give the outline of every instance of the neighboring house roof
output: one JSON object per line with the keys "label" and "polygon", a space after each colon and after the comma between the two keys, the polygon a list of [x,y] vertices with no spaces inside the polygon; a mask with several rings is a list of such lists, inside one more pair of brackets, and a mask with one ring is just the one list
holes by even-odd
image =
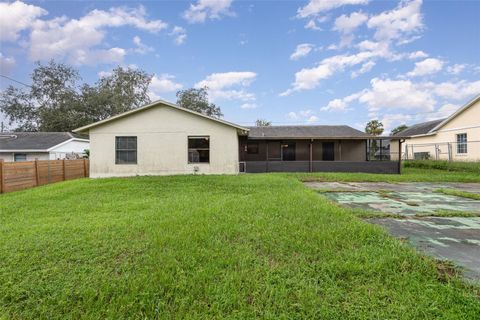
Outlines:
{"label": "neighboring house roof", "polygon": [[161,106],[165,106],[169,107],[186,112],[208,119],[222,124],[236,128],[243,131],[248,131],[248,128],[243,127],[227,121],[202,114],[179,106],[178,105],[161,100],[159,100],[152,103],[120,114],[88,125],[72,130],[75,132],[84,132],[92,128],[97,126],[102,125],[111,121],[126,117],[133,114],[155,107]]}
{"label": "neighboring house roof", "polygon": [[394,135],[394,136],[403,137],[408,137],[412,136],[428,134],[430,131],[443,121],[446,119],[437,119],[439,120],[435,120],[421,123],[413,125],[402,131]]}
{"label": "neighboring house roof", "polygon": [[34,151],[47,152],[57,146],[72,140],[88,142],[90,141],[84,137],[77,134],[66,132],[12,132],[10,133],[0,133],[0,152],[5,151]]}
{"label": "neighboring house roof", "polygon": [[480,101],[480,95],[479,94],[451,115],[449,117],[432,121],[417,124],[410,127],[405,130],[398,133],[393,136],[397,137],[409,137],[423,135],[432,135],[434,134],[445,125],[456,117],[463,112],[472,106],[476,103]]}
{"label": "neighboring house roof", "polygon": [[276,126],[254,127],[249,127],[248,137],[252,139],[290,139],[288,138],[295,139],[299,138],[310,139],[314,138],[317,139],[321,138],[324,139],[368,139],[373,138],[373,136],[345,125],[305,125],[303,126]]}

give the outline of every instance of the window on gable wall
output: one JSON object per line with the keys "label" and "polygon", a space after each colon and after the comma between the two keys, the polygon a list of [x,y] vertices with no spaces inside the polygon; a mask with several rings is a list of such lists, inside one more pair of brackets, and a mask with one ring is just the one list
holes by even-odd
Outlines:
{"label": "window on gable wall", "polygon": [[458,134],[456,135],[457,139],[457,154],[466,154],[467,152],[467,134],[465,133],[461,133],[463,134]]}
{"label": "window on gable wall", "polygon": [[116,155],[115,164],[137,164],[137,137],[116,137]]}
{"label": "window on gable wall", "polygon": [[209,163],[209,150],[210,140],[208,136],[188,136],[188,163]]}

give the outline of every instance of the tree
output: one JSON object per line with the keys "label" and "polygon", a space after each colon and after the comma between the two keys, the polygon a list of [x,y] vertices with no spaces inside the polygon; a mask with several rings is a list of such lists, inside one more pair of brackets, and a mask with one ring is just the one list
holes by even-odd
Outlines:
{"label": "tree", "polygon": [[182,107],[188,109],[201,113],[205,115],[214,117],[219,118],[223,116],[220,108],[214,104],[209,102],[208,97],[208,90],[207,86],[202,88],[192,88],[184,90],[181,90],[176,93],[177,99],[177,104]]}
{"label": "tree", "polygon": [[255,126],[260,127],[262,127],[271,126],[271,122],[264,119],[257,119],[255,122]]}
{"label": "tree", "polygon": [[32,85],[27,89],[10,86],[0,94],[0,110],[6,117],[10,126],[15,125],[14,131],[70,131],[78,127],[107,118],[150,102],[147,92],[151,76],[140,70],[115,68],[110,76],[103,77],[92,86],[85,84],[79,84],[81,79],[77,70],[65,64],[57,63],[53,60],[44,65],[38,62],[32,74]]}
{"label": "tree", "polygon": [[[367,123],[365,130],[365,132],[374,136],[378,136],[382,134],[384,130],[383,124],[380,121],[376,120],[372,120]],[[371,142],[370,147],[370,151],[369,153],[370,159],[374,159],[377,151],[378,150],[377,141],[373,139]]]}
{"label": "tree", "polygon": [[391,130],[391,135],[394,135],[399,133],[407,129],[409,127],[405,124],[402,124]]}
{"label": "tree", "polygon": [[376,136],[378,136],[382,134],[384,130],[383,124],[380,121],[376,120],[372,120],[367,123],[365,130],[366,133]]}

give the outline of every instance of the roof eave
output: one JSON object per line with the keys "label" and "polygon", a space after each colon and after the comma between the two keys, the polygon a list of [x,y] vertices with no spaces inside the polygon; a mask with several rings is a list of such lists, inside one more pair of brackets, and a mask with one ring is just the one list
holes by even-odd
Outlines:
{"label": "roof eave", "polygon": [[299,137],[279,136],[271,137],[273,136],[261,137],[249,137],[251,136],[247,137],[252,140],[276,140],[280,139],[303,140],[315,139],[318,140],[324,140],[328,139],[333,140],[363,140],[375,138],[376,137],[349,137],[329,136],[319,137],[321,136],[313,137]]}
{"label": "roof eave", "polygon": [[464,105],[464,106],[460,108],[455,112],[439,124],[430,130],[429,133],[434,133],[437,131],[453,119],[458,115],[469,108],[477,102],[480,101],[480,94],[476,96]]}
{"label": "roof eave", "polygon": [[207,119],[221,123],[225,125],[233,127],[239,129],[239,130],[248,132],[249,129],[224,120],[214,118],[191,110],[187,109],[166,101],[162,100],[158,100],[142,107],[137,108],[109,118],[72,130],[77,133],[84,132],[88,132],[89,129],[93,128],[111,121],[123,118],[131,114],[146,110],[161,104],[199,116]]}

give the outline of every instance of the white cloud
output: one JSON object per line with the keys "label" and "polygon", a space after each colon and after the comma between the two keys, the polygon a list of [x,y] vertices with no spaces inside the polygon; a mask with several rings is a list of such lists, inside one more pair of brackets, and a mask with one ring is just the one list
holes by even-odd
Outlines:
{"label": "white cloud", "polygon": [[18,39],[20,31],[30,28],[36,19],[48,13],[47,11],[37,6],[26,4],[20,1],[10,2],[12,3],[4,2],[0,3],[0,41],[15,41]]}
{"label": "white cloud", "polygon": [[107,28],[111,28],[125,26],[130,26],[153,33],[160,31],[166,28],[168,25],[160,20],[148,20],[146,10],[141,6],[137,8],[131,8],[121,7],[111,8],[107,11],[94,9],[86,15],[78,19],[68,19],[66,16],[54,18],[50,20],[36,20],[32,25],[32,30],[30,35],[29,50],[29,55],[32,60],[65,59],[73,64],[79,65],[83,64],[112,63],[121,62],[125,54],[125,49],[119,48],[99,48],[104,42]]}
{"label": "white cloud", "polygon": [[208,19],[212,20],[215,19],[219,19],[223,16],[233,16],[234,14],[230,9],[231,4],[233,0],[198,0],[196,4],[190,4],[190,7],[183,13],[183,17],[187,22],[192,23],[203,23]]}
{"label": "white cloud", "polygon": [[101,78],[108,77],[112,75],[112,73],[113,72],[109,71],[101,70],[103,71],[99,71],[97,74],[99,78]]}
{"label": "white cloud", "polygon": [[241,109],[256,109],[258,107],[257,104],[253,103],[245,103],[241,105]]}
{"label": "white cloud", "polygon": [[306,26],[303,26],[307,29],[314,30],[323,30],[315,23],[317,22],[313,19],[309,20],[307,24],[304,25]]}
{"label": "white cloud", "polygon": [[289,119],[293,120],[297,120],[299,117],[296,112],[291,112],[287,113],[286,117]]}
{"label": "white cloud", "polygon": [[332,99],[327,105],[327,106],[321,108],[322,111],[345,111],[347,108],[347,103],[342,99]]}
{"label": "white cloud", "polygon": [[333,30],[338,31],[344,33],[350,33],[352,32],[357,28],[368,20],[368,16],[365,14],[361,12],[354,12],[349,15],[342,15],[335,20],[334,26]]}
{"label": "white cloud", "polygon": [[134,36],[133,41],[133,43],[138,47],[134,49],[135,52],[141,54],[146,54],[146,53],[154,51],[154,49],[144,44],[139,36]]}
{"label": "white cloud", "polygon": [[[349,104],[354,101],[363,104],[367,107],[368,117],[373,118],[380,118],[387,130],[408,121],[417,122],[432,120],[446,117],[458,109],[458,105],[450,102],[445,102],[445,98],[452,101],[464,101],[473,97],[480,92],[480,81],[469,82],[464,80],[456,82],[443,82],[439,83],[429,82],[413,82],[410,80],[396,80],[375,78],[371,80],[371,87],[358,92],[346,97],[333,99],[328,105],[320,110],[342,111],[348,108]],[[443,104],[439,106],[438,101],[442,100]]]}
{"label": "white cloud", "polygon": [[448,99],[457,100],[463,100],[472,97],[476,95],[480,92],[480,81],[469,82],[464,80],[459,81],[451,82],[434,83],[430,82],[423,84],[426,89],[431,90],[440,97]]}
{"label": "white cloud", "polygon": [[407,76],[413,77],[420,76],[428,75],[439,72],[443,68],[444,62],[441,60],[434,58],[428,58],[424,60],[419,62],[415,62],[415,66],[412,71],[407,73]]}
{"label": "white cloud", "polygon": [[416,84],[408,80],[395,80],[375,78],[371,80],[371,89],[367,89],[358,96],[358,101],[367,105],[368,105],[370,111],[375,111],[383,109],[409,109],[419,111],[430,111],[434,108],[436,101],[430,92],[420,87]]}
{"label": "white cloud", "polygon": [[5,75],[9,75],[16,63],[15,59],[12,57],[8,57],[4,56],[0,51],[0,72]]}
{"label": "white cloud", "polygon": [[412,60],[426,58],[428,57],[428,54],[422,51],[417,51],[410,53],[408,56],[408,58]]}
{"label": "white cloud", "polygon": [[399,39],[401,41],[410,36],[422,30],[423,26],[422,16],[420,11],[422,3],[422,0],[402,0],[395,9],[383,12],[370,18],[367,23],[367,27],[375,29],[375,33],[374,35],[375,39],[382,41],[389,41]]}
{"label": "white cloud", "polygon": [[316,122],[319,120],[312,110],[308,109],[306,110],[301,110],[297,112],[292,111],[286,114],[285,117],[290,120],[293,120],[297,122],[305,122],[309,123]]}
{"label": "white cloud", "polygon": [[414,117],[410,116],[412,115],[397,113],[393,113],[395,114],[385,114],[380,120],[380,121],[384,126],[384,132],[391,132],[391,130],[398,126],[402,124],[405,124],[411,121]]}
{"label": "white cloud", "polygon": [[161,74],[160,76],[154,75],[151,80],[151,82],[149,88],[152,91],[156,93],[162,93],[173,92],[179,90],[183,88],[183,85],[174,81],[175,77],[173,75],[165,74]]}
{"label": "white cloud", "polygon": [[109,49],[88,50],[78,49],[70,53],[69,58],[70,62],[76,65],[93,65],[105,63],[116,63],[121,62],[126,54],[126,49],[114,47]]}
{"label": "white cloud", "polygon": [[285,91],[280,94],[282,96],[286,96],[296,91],[307,90],[313,89],[319,85],[321,81],[329,78],[337,72],[342,72],[347,67],[351,67],[379,57],[387,57],[392,56],[388,50],[376,48],[375,50],[369,51],[364,51],[351,55],[338,55],[323,59],[316,67],[302,69],[295,74],[295,80],[290,89]]}
{"label": "white cloud", "polygon": [[460,106],[455,104],[447,103],[443,105],[435,112],[427,115],[428,116],[424,119],[427,121],[439,119],[443,118],[447,118],[460,108]]}
{"label": "white cloud", "polygon": [[448,72],[455,75],[460,74],[467,66],[464,64],[455,64],[452,66],[447,67],[447,72]]}
{"label": "white cloud", "polygon": [[224,73],[214,73],[209,75],[203,80],[195,84],[195,88],[208,87],[210,97],[214,100],[219,100],[223,99],[230,100],[239,100],[246,101],[255,100],[255,95],[244,90],[255,80],[257,74],[253,72],[226,72]]}
{"label": "white cloud", "polygon": [[345,111],[350,110],[349,105],[349,103],[355,100],[360,96],[361,92],[359,93],[355,93],[341,99],[334,99],[328,102],[327,106],[321,108],[320,110],[323,111]]}
{"label": "white cloud", "polygon": [[301,58],[306,56],[313,50],[314,46],[313,44],[305,43],[297,45],[297,46],[294,53],[292,53],[292,55],[290,57],[291,60],[297,60]]}
{"label": "white cloud", "polygon": [[185,43],[187,36],[185,28],[177,26],[174,26],[171,33],[169,34],[175,38],[174,41],[176,45],[181,45]]}
{"label": "white cloud", "polygon": [[296,121],[297,122],[304,122],[309,123],[318,122],[319,118],[315,115],[313,111],[309,109],[305,110],[303,110],[296,112],[290,112],[285,115],[287,119]]}
{"label": "white cloud", "polygon": [[322,0],[310,0],[308,4],[302,7],[297,10],[297,17],[301,18],[305,18],[313,16],[317,16],[318,14],[323,13],[336,8],[346,5],[360,5],[367,4],[370,0],[334,0],[336,1],[328,0],[330,1]]}
{"label": "white cloud", "polygon": [[364,63],[358,71],[355,71],[351,73],[351,78],[355,78],[362,74],[369,72],[376,64],[374,61],[369,61],[365,63]]}

